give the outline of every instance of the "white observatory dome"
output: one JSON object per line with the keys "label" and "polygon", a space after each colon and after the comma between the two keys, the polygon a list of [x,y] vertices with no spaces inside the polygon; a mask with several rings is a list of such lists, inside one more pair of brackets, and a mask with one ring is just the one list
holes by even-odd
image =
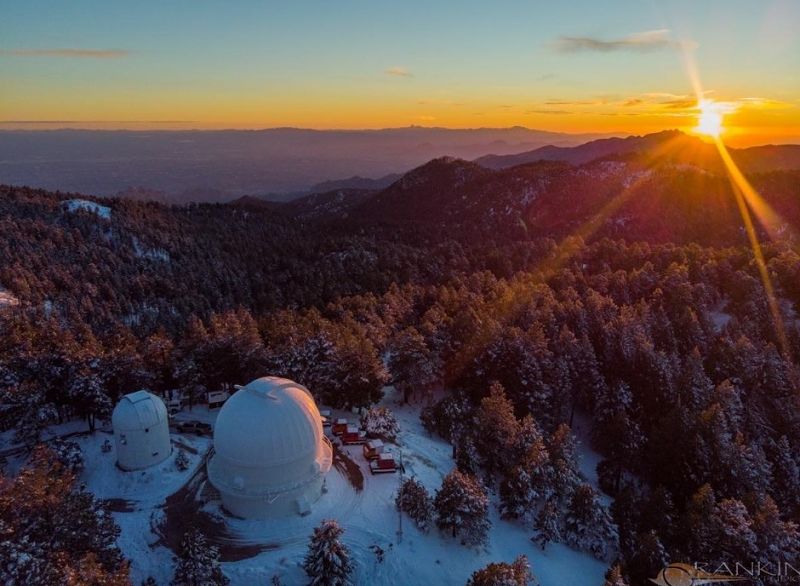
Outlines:
{"label": "white observatory dome", "polygon": [[146,391],[142,390],[123,396],[112,413],[112,424],[116,445],[117,463],[123,470],[137,470],[159,463],[168,457],[171,452],[168,417],[167,409],[160,398]]}
{"label": "white observatory dome", "polygon": [[252,382],[235,393],[221,408],[214,428],[214,453],[208,465],[209,480],[219,490],[226,509],[234,515],[246,518],[263,518],[294,513],[305,514],[320,496],[324,475],[330,469],[332,458],[332,447],[323,433],[320,414],[310,393],[302,386],[292,381],[276,377],[263,377]]}

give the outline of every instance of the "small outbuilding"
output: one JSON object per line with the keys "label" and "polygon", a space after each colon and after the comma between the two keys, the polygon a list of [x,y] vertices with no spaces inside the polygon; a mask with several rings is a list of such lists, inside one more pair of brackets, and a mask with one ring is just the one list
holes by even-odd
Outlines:
{"label": "small outbuilding", "polygon": [[154,394],[143,390],[124,395],[114,410],[112,416],[112,425],[116,444],[117,464],[124,470],[139,470],[162,462],[171,454],[171,447],[167,407],[162,400]]}

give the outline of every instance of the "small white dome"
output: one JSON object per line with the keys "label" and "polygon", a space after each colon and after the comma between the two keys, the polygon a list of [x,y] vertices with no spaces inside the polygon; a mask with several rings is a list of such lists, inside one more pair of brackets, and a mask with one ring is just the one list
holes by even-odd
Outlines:
{"label": "small white dome", "polygon": [[112,423],[116,445],[117,463],[123,470],[138,470],[161,462],[171,454],[168,414],[163,401],[158,397],[146,391],[142,390],[123,396],[112,413]]}
{"label": "small white dome", "polygon": [[214,454],[208,466],[209,479],[220,491],[227,508],[239,516],[268,516],[267,508],[288,510],[300,496],[309,501],[316,500],[323,476],[331,466],[331,446],[323,434],[320,414],[312,396],[303,386],[286,379],[275,377],[263,377],[252,382],[235,393],[222,407],[215,423],[214,436]]}
{"label": "small white dome", "polygon": [[168,412],[162,400],[158,397],[144,390],[124,395],[112,413],[112,425],[115,430],[126,431],[148,429],[168,420]]}

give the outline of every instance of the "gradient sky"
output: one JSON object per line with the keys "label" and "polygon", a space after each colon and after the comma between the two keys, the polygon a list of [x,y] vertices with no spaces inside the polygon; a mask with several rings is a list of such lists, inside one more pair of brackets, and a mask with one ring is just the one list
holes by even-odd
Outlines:
{"label": "gradient sky", "polygon": [[646,132],[667,128],[692,128],[697,116],[696,100],[685,63],[687,57],[695,63],[706,98],[726,103],[726,138],[734,143],[800,142],[800,6],[798,0],[749,0],[652,2],[634,1],[414,1],[395,2],[335,0],[286,2],[141,1],[137,2],[0,0],[0,128],[100,127],[105,128],[257,128],[283,126],[326,128],[373,128],[412,125],[459,127],[521,126],[572,132]]}

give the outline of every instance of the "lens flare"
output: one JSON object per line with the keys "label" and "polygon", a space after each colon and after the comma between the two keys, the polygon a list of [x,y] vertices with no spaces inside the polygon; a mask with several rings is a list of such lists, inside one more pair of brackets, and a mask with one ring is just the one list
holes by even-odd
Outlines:
{"label": "lens flare", "polygon": [[700,100],[699,105],[700,113],[695,131],[699,134],[703,134],[715,138],[719,137],[723,130],[723,118],[728,109],[725,105],[709,100]]}

